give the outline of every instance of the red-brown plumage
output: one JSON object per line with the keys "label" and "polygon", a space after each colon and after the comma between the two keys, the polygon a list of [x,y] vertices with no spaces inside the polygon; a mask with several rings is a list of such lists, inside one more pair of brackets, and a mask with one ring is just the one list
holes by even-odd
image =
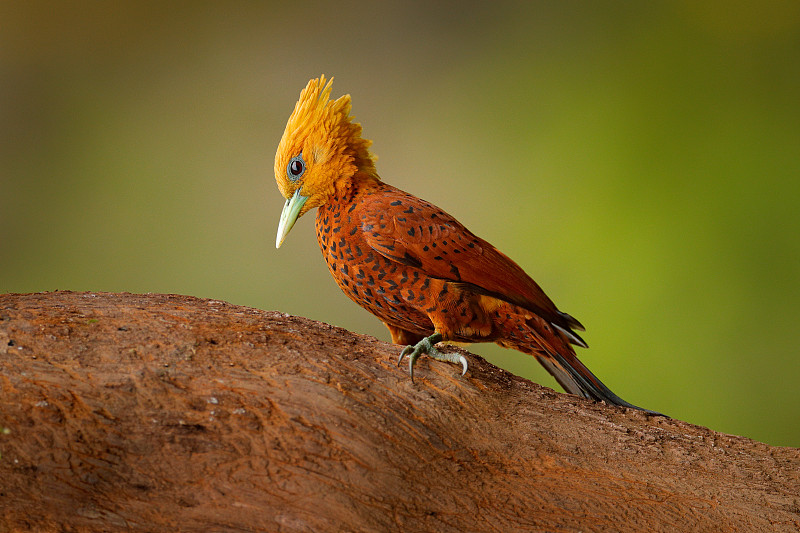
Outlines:
{"label": "red-brown plumage", "polygon": [[[570,343],[584,343],[570,328],[581,326],[573,317],[560,312],[542,290],[518,265],[487,242],[476,236],[451,216],[432,204],[368,176],[356,175],[351,183],[319,208],[316,219],[316,231],[319,244],[330,271],[339,286],[349,297],[383,321],[397,344],[412,344],[437,332],[446,340],[461,342],[494,342],[535,356],[569,392],[629,406],[612,393],[577,359]],[[576,371],[590,385],[588,392],[574,375]]]}
{"label": "red-brown plumage", "polygon": [[333,276],[348,295],[387,324],[420,335],[432,335],[436,323],[445,339],[466,342],[494,341],[502,327],[488,317],[485,302],[490,305],[502,300],[523,306],[552,322],[557,321],[568,327],[550,299],[520,267],[485,241],[477,237],[452,217],[437,207],[387,184],[365,177],[353,180],[353,185],[319,208],[316,221],[318,241]]}
{"label": "red-brown plumage", "polygon": [[276,156],[276,178],[286,200],[276,243],[279,247],[295,220],[310,208],[317,207],[316,230],[318,241],[330,271],[342,291],[385,323],[395,343],[416,345],[402,350],[401,358],[410,350],[411,370],[416,357],[425,352],[453,361],[434,350],[431,344],[441,340],[461,342],[492,342],[533,355],[568,392],[629,407],[635,407],[616,396],[578,360],[571,345],[587,346],[574,330],[584,330],[579,321],[560,311],[544,292],[517,264],[438,207],[380,181],[359,126],[349,119],[349,96],[328,102],[329,87],[323,79],[310,81],[289,121]]}

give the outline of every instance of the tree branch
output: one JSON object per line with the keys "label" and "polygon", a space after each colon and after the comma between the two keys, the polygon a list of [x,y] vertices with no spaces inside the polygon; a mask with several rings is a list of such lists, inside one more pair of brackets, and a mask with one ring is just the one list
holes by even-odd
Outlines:
{"label": "tree branch", "polygon": [[399,347],[311,320],[185,296],[58,292],[0,295],[0,428],[0,522],[0,530],[261,531],[416,531],[612,530],[651,531],[797,530],[800,526],[800,449],[774,447],[678,421],[595,403],[538,386],[470,355],[470,371],[462,379],[459,367],[421,358],[416,369],[417,384],[410,383],[405,366],[395,366]]}

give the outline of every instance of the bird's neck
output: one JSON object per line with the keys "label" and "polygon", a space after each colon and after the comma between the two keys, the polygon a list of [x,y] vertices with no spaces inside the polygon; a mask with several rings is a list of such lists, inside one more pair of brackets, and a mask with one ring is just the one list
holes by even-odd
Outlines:
{"label": "bird's neck", "polygon": [[334,193],[329,201],[332,202],[346,202],[350,201],[356,196],[373,190],[381,187],[382,183],[378,175],[374,172],[366,172],[358,170],[353,176],[339,179],[335,184]]}
{"label": "bird's neck", "polygon": [[333,191],[325,202],[320,205],[317,212],[317,220],[323,218],[332,212],[340,211],[344,208],[358,203],[362,197],[386,186],[375,173],[371,173],[358,172],[354,175],[347,178],[341,178],[335,183]]}

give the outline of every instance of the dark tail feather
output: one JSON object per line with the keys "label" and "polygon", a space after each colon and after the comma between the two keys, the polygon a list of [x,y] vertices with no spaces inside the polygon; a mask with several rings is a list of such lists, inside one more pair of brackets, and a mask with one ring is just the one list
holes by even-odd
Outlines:
{"label": "dark tail feather", "polygon": [[536,354],[537,359],[545,368],[567,392],[598,401],[604,401],[610,404],[633,408],[653,415],[666,416],[657,412],[639,407],[625,401],[615,394],[606,386],[584,365],[575,356],[571,357],[572,361],[568,362],[566,358],[553,350],[544,355]]}
{"label": "dark tail feather", "polygon": [[627,402],[615,394],[605,385],[577,358],[570,344],[587,347],[585,342],[572,329],[584,330],[583,326],[572,316],[559,312],[559,323],[549,322],[537,315],[526,316],[526,322],[530,330],[526,332],[519,328],[523,335],[519,335],[516,328],[508,328],[502,332],[507,336],[495,342],[503,346],[516,349],[535,356],[542,365],[568,393],[599,401],[604,401],[610,404],[636,409],[653,415],[666,416],[658,412],[642,408]]}

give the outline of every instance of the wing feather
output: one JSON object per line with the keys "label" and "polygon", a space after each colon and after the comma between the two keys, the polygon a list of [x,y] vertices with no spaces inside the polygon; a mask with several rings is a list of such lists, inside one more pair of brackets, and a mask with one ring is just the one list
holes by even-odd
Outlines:
{"label": "wing feather", "polygon": [[421,269],[429,276],[457,283],[477,293],[490,295],[530,310],[548,321],[565,329],[582,329],[580,323],[569,315],[560,312],[535,281],[511,259],[484,240],[476,236],[454,218],[436,206],[384,183],[379,192],[365,197],[360,207],[361,227],[365,240],[376,252],[393,261]]}

